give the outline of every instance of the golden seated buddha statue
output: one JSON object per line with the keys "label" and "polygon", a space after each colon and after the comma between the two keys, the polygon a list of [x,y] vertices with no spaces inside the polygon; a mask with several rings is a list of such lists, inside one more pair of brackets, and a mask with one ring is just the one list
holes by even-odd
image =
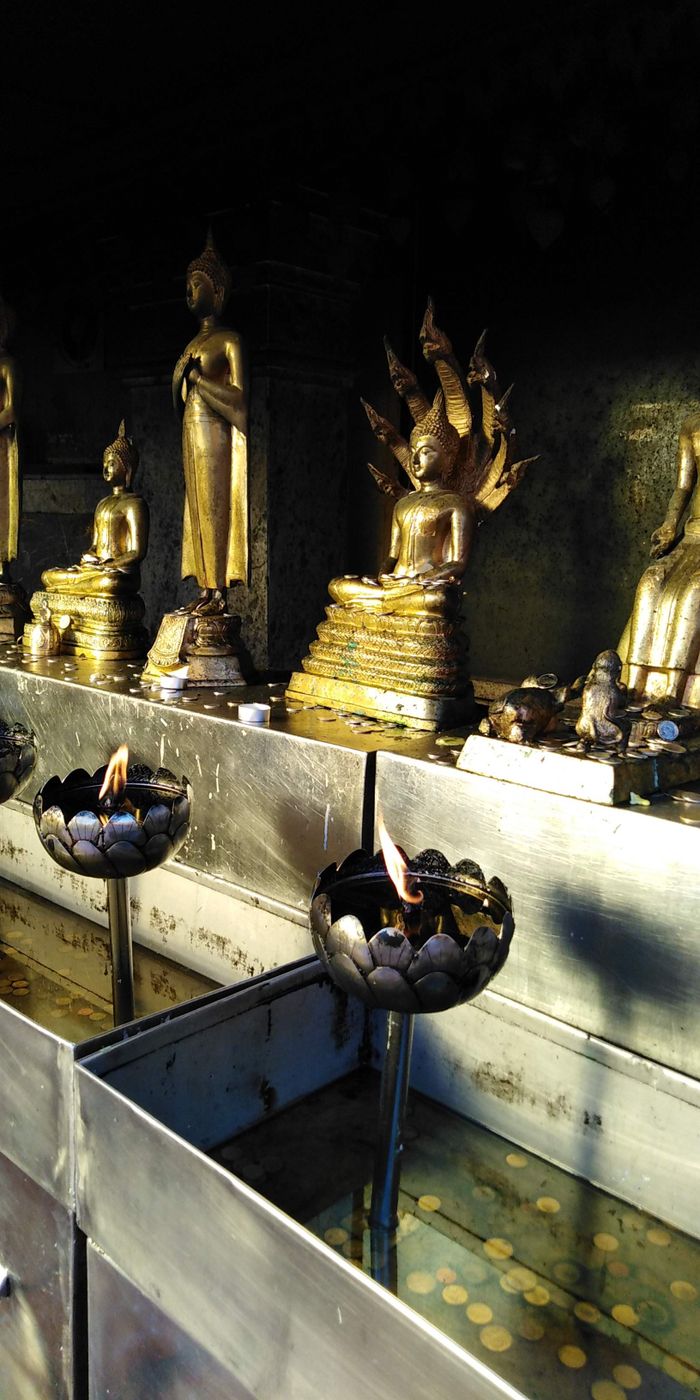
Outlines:
{"label": "golden seated buddha statue", "polygon": [[34,617],[38,619],[46,608],[52,614],[69,615],[71,624],[63,632],[62,651],[99,659],[125,659],[143,655],[146,637],[142,624],[145,608],[140,595],[140,565],[147,552],[150,513],[143,497],[131,490],[133,476],[138,465],[138,452],[122,421],[116,440],[106,448],[103,458],[103,477],[112,487],[112,493],[100,501],[95,509],[91,547],[77,565],[47,569],[42,575],[42,590],[32,595],[31,606]]}
{"label": "golden seated buddha statue", "polygon": [[[631,616],[617,649],[624,664],[623,679],[634,696],[655,700],[670,699],[700,709],[700,412],[685,420],[679,434],[677,480],[663,523],[652,535],[650,553],[654,562],[646,568],[638,584]],[[685,525],[680,524],[687,509]]]}
{"label": "golden seated buddha statue", "polygon": [[[492,368],[483,354],[483,336],[476,348],[466,376],[455,359],[449,339],[435,326],[433,305],[429,301],[420,336],[425,358],[435,365],[441,386],[432,404],[420,391],[416,378],[386,346],[392,385],[407,402],[415,423],[408,442],[367,404],[363,405],[376,436],[391,449],[414,489],[369,467],[380,489],[394,497],[389,557],[376,578],[347,575],[333,579],[328,588],[332,600],[300,672],[293,674],[287,693],[290,701],[312,702],[430,729],[467,720],[474,702],[466,667],[466,647],[459,622],[462,582],[478,523],[504,500],[520,479],[528,462],[512,462],[515,439]],[[469,399],[469,388],[481,387],[481,412],[476,427]]]}

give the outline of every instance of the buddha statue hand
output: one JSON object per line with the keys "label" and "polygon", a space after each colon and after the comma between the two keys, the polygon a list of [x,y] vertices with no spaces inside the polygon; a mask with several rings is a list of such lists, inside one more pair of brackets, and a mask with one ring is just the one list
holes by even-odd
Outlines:
{"label": "buddha statue hand", "polygon": [[650,554],[651,558],[659,558],[668,553],[675,543],[677,536],[677,528],[672,522],[665,520],[653,533],[651,537],[651,543]]}

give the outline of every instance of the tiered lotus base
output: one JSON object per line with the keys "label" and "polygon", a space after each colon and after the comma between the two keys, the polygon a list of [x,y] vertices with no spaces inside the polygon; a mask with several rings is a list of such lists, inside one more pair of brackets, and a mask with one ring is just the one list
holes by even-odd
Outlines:
{"label": "tiered lotus base", "polygon": [[432,730],[468,722],[474,711],[473,690],[466,673],[466,641],[457,622],[433,616],[396,616],[330,605],[300,671],[292,675],[286,695],[291,702],[311,703],[400,723],[414,728]]}
{"label": "tiered lotus base", "polygon": [[[138,595],[122,597],[81,596],[60,592],[38,591],[32,595],[31,607],[34,618],[38,620],[43,608],[48,608],[53,617],[70,616],[70,626],[62,633],[61,652],[97,660],[132,659],[144,656],[147,644],[147,634],[142,625],[145,609],[143,599]],[[28,643],[29,624],[24,633]]]}

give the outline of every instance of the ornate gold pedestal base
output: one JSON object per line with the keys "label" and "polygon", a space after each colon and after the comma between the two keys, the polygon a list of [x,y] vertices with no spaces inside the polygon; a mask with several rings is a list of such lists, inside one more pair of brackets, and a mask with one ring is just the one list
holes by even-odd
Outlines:
{"label": "ornate gold pedestal base", "polygon": [[313,704],[401,724],[411,728],[431,731],[451,726],[464,725],[473,716],[473,697],[453,698],[420,697],[409,693],[316,676],[303,671],[292,674],[285,698],[292,703]]}
{"label": "ornate gold pedestal base", "polygon": [[457,622],[438,617],[402,617],[330,605],[300,671],[291,676],[287,698],[349,711],[429,730],[468,722],[474,710],[473,691],[466,674],[465,641]]}
{"label": "ornate gold pedestal base", "polygon": [[[659,700],[674,699],[679,704],[700,710],[700,675],[696,673],[686,677],[681,689],[678,680],[678,673],[671,673],[665,670],[646,667],[640,672],[640,667],[634,667],[634,692],[650,702]],[[630,669],[628,664],[624,664],[621,679],[625,684],[629,684]]]}
{"label": "ornate gold pedestal base", "polygon": [[240,667],[240,617],[226,613],[202,616],[180,610],[164,615],[156,639],[149,653],[141,680],[156,684],[164,678],[170,677],[186,686],[196,687],[209,686],[233,687],[247,684]]}
{"label": "ornate gold pedestal base", "polygon": [[0,639],[13,641],[20,636],[25,626],[31,619],[28,600],[25,591],[20,584],[8,581],[0,583]]}
{"label": "ornate gold pedestal base", "polygon": [[[66,593],[38,591],[32,595],[31,608],[34,618],[38,620],[43,609],[47,608],[54,617],[70,616],[70,625],[62,634],[61,651],[70,655],[83,656],[97,661],[134,659],[144,655],[147,644],[147,633],[141,624],[145,611],[145,604],[139,595],[123,598],[94,596],[82,597]],[[24,629],[23,645],[29,648],[31,626]]]}
{"label": "ornate gold pedestal base", "polygon": [[700,777],[700,736],[694,736],[683,742],[684,752],[665,751],[642,753],[635,757],[611,754],[597,757],[579,751],[551,747],[552,739],[542,744],[514,744],[502,739],[472,734],[467,739],[457,761],[457,767],[484,776],[495,778],[548,792],[605,804],[625,803],[633,792],[641,796],[663,791]]}

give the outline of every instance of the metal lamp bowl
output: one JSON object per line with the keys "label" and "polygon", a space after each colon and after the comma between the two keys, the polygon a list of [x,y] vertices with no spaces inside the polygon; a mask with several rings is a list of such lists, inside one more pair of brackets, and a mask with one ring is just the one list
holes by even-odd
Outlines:
{"label": "metal lamp bowl", "polygon": [[0,803],[4,803],[18,794],[24,786],[32,773],[36,759],[36,745],[33,733],[20,724],[9,725],[0,720]]}
{"label": "metal lamp bowl", "polygon": [[[92,775],[81,769],[74,770],[63,781],[54,775],[36,795],[33,806],[35,825],[44,848],[61,867],[74,873],[107,879],[134,876],[151,870],[176,854],[188,835],[191,812],[192,790],[186,777],[179,780],[165,768],[154,772],[144,765],[129,766],[126,786],[115,809],[103,825],[98,814],[108,815],[104,802],[97,799],[106,771],[105,764]],[[123,811],[119,808],[128,799],[136,812]]]}
{"label": "metal lamp bowl", "polygon": [[470,1000],[480,993],[505,962],[515,928],[508,890],[496,876],[487,881],[476,863],[466,858],[452,867],[442,853],[430,850],[419,853],[408,865],[424,896],[420,911],[406,933],[399,925],[407,912],[388,875],[383,856],[356,850],[339,865],[329,865],[318,877],[311,898],[310,925],[315,950],[334,982],[372,1008],[413,1013],[439,1012]]}

